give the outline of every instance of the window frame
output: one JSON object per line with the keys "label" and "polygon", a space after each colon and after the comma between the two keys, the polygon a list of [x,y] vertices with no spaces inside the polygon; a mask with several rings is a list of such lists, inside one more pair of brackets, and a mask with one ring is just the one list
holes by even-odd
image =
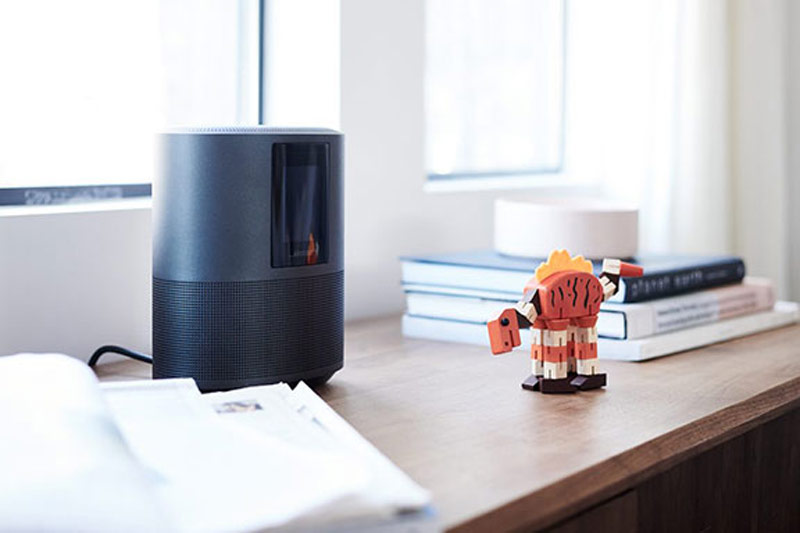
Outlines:
{"label": "window frame", "polygon": [[0,207],[17,206],[30,206],[59,205],[76,203],[105,202],[137,198],[150,198],[152,193],[152,183],[136,183],[133,184],[56,186],[52,187],[16,187],[0,188]]}

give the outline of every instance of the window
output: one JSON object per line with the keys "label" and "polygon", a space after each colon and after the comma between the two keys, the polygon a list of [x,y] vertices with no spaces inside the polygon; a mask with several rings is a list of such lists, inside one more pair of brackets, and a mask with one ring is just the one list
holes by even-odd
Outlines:
{"label": "window", "polygon": [[155,132],[168,125],[199,125],[276,124],[338,127],[338,1],[323,0],[52,0],[29,2],[0,1],[0,203],[61,203],[75,199],[117,197],[130,193],[147,194],[156,166]]}
{"label": "window", "polygon": [[558,172],[562,164],[564,121],[564,77],[565,21],[564,0],[426,0],[426,61],[425,84],[426,124],[426,162],[429,178],[433,179],[535,174],[545,172]]}
{"label": "window", "polygon": [[245,122],[255,110],[247,101],[257,94],[257,54],[245,51],[240,42],[257,41],[257,1],[202,0],[135,1],[75,0],[68,2],[48,1],[5,3],[0,6],[0,65],[4,80],[0,94],[0,187],[29,187],[134,183],[150,183],[154,167],[153,133],[168,123]]}

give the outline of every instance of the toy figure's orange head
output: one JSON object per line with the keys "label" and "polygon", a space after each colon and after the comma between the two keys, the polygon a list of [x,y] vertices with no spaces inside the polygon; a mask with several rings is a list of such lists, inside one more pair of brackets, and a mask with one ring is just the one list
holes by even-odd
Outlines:
{"label": "toy figure's orange head", "polygon": [[526,284],[524,288],[524,293],[535,288],[549,276],[556,273],[566,271],[572,271],[592,273],[592,263],[584,258],[581,254],[572,258],[567,250],[564,249],[560,250],[555,250],[550,253],[548,259],[537,267],[535,274]]}
{"label": "toy figure's orange head", "polygon": [[584,258],[580,255],[573,257],[565,250],[555,250],[550,253],[547,261],[539,265],[535,272],[536,279],[540,282],[556,272],[573,271],[592,273],[592,263]]}

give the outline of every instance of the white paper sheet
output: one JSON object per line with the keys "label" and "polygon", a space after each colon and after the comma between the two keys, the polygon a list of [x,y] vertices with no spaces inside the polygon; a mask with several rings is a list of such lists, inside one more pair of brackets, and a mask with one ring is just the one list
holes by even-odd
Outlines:
{"label": "white paper sheet", "polygon": [[[302,382],[294,391],[285,385],[254,387],[223,393],[201,395],[192,380],[151,380],[99,384],[87,366],[63,355],[29,355],[0,357],[0,531],[252,531],[278,528],[334,532],[397,526],[397,531],[435,531],[428,505],[430,495],[387,460]],[[398,511],[420,511],[398,521]]]}
{"label": "white paper sheet", "polygon": [[183,530],[248,531],[278,527],[320,508],[331,506],[364,490],[367,483],[366,469],[345,454],[310,447],[298,447],[276,435],[231,422],[217,412],[201,397],[192,380],[161,380],[152,382],[116,383],[103,386],[106,400],[135,456],[153,472],[159,496],[171,513],[173,521]]}
{"label": "white paper sheet", "polygon": [[415,483],[348,424],[302,381],[293,391],[286,385],[251,387],[228,392],[203,395],[205,400],[218,410],[224,405],[239,404],[244,409],[249,405],[259,405],[265,408],[221,415],[230,420],[297,446],[337,453],[347,456],[367,470],[366,486],[346,498],[298,517],[293,523],[296,527],[313,528],[323,524],[327,525],[352,521],[364,522],[390,520],[403,510],[418,510],[430,503],[430,494]]}
{"label": "white paper sheet", "polygon": [[155,531],[172,527],[163,506],[150,490],[150,482],[129,450],[104,403],[93,373],[80,361],[58,354],[24,354],[0,358],[0,531]]}

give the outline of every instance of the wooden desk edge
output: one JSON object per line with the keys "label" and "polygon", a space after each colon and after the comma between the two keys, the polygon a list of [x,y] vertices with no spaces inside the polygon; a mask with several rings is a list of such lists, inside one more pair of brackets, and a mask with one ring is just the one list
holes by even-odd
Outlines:
{"label": "wooden desk edge", "polygon": [[456,525],[450,531],[529,530],[549,527],[635,487],[639,483],[680,463],[780,416],[800,406],[800,378],[795,378],[748,399],[681,427],[551,485],[520,498],[494,510]]}

